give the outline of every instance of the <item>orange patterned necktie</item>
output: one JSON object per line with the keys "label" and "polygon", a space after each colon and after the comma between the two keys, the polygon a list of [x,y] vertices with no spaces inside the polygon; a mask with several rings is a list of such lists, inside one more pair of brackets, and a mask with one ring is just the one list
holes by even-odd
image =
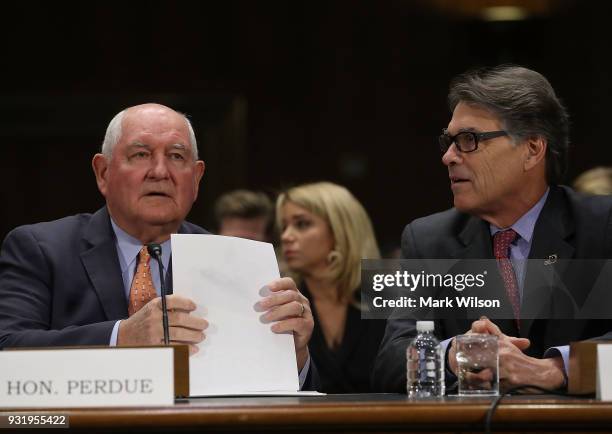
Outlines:
{"label": "orange patterned necktie", "polygon": [[139,253],[139,258],[137,267],[130,290],[128,312],[129,316],[131,316],[139,310],[146,304],[157,296],[155,288],[153,284],[149,263],[150,257],[146,246],[143,246]]}

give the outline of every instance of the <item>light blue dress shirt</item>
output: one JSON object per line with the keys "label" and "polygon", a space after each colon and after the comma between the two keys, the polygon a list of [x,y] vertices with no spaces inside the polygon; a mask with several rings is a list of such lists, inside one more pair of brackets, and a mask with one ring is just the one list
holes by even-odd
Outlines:
{"label": "light blue dress shirt", "polygon": [[[126,299],[129,301],[129,296],[131,285],[137,266],[139,253],[143,246],[141,242],[125,232],[111,219],[111,224],[116,237],[116,246],[119,260]],[[149,263],[154,287],[158,296],[161,295],[160,279],[158,261],[152,258]],[[163,275],[165,280],[171,254],[171,243],[169,239],[161,244],[162,252]],[[121,321],[120,320],[115,323],[111,336],[110,345],[116,347],[118,329]]]}
{"label": "light blue dress shirt", "polygon": [[519,235],[510,246],[510,259],[512,263],[519,289],[520,296],[522,301],[526,266],[532,243],[532,239],[535,225],[549,193],[548,188],[545,193],[535,205],[512,225],[508,228],[499,228],[491,224],[490,231],[492,238],[497,232],[512,229]]}
{"label": "light blue dress shirt", "polygon": [[[516,239],[510,246],[510,257],[515,273],[521,299],[522,301],[526,267],[532,243],[534,228],[549,193],[549,188],[534,206],[521,217],[509,228],[499,228],[491,224],[490,229],[491,236],[500,231],[512,229],[519,235]],[[554,347],[545,351],[544,357],[556,357],[561,355],[564,365],[565,374],[567,378],[569,363],[569,345],[564,346]],[[453,338],[449,338],[441,342],[442,347],[446,353],[448,346]]]}

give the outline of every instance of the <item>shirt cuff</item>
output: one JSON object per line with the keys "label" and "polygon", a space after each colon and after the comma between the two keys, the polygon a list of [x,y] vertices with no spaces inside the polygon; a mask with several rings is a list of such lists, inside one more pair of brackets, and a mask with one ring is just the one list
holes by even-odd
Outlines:
{"label": "shirt cuff", "polygon": [[299,374],[299,390],[302,390],[303,386],[305,382],[309,371],[310,365],[310,356],[309,356],[304,366]]}
{"label": "shirt cuff", "polygon": [[112,347],[117,346],[117,340],[119,324],[120,324],[121,320],[120,320],[115,323],[115,324],[112,331],[109,344]]}
{"label": "shirt cuff", "polygon": [[567,385],[567,381],[569,377],[569,370],[568,372],[569,364],[569,359],[570,347],[567,345],[563,346],[552,347],[546,350],[544,354],[543,358],[552,358],[561,356],[563,361],[564,366],[565,386]]}

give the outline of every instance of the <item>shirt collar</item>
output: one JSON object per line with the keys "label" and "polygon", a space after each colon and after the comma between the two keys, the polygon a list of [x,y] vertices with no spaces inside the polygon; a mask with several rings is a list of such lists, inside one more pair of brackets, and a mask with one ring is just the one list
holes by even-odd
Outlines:
{"label": "shirt collar", "polygon": [[515,223],[508,228],[500,228],[490,223],[490,231],[491,235],[503,230],[512,229],[523,239],[529,243],[531,243],[531,241],[536,223],[540,213],[546,201],[550,189],[548,187],[545,192],[535,205],[515,222]]}
{"label": "shirt collar", "polygon": [[[118,250],[123,259],[120,263],[122,273],[131,266],[133,266],[137,256],[143,246],[140,240],[133,237],[119,227],[111,217],[111,224],[116,237]],[[167,270],[171,253],[171,240],[169,239],[161,244],[162,250],[162,262],[165,270]]]}

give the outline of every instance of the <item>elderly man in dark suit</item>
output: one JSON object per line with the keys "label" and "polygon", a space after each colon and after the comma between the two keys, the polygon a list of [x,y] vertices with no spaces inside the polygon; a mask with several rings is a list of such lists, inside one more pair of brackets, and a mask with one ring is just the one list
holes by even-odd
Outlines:
{"label": "elderly man in dark suit", "polygon": [[[101,153],[94,156],[92,164],[99,190],[106,199],[106,206],[93,214],[80,214],[55,221],[19,227],[11,232],[4,241],[0,258],[0,347],[74,345],[136,345],[159,344],[163,336],[157,263],[149,259],[145,245],[152,242],[162,244],[162,260],[167,271],[170,258],[170,234],[175,233],[207,233],[201,228],[184,221],[197,196],[199,183],[204,172],[204,162],[199,160],[194,131],[185,116],[167,107],[156,104],[144,104],[121,111],[109,124]],[[262,300],[266,319],[272,323],[273,332],[294,332],[298,368],[302,370],[309,359],[307,344],[313,329],[313,321],[307,298],[301,295],[291,279],[280,279],[270,283],[271,295]],[[171,294],[167,299],[171,341],[190,344],[192,351],[204,338],[207,321],[191,313],[196,308],[192,300]],[[165,278],[171,284],[169,272]]]}
{"label": "elderly man in dark suit", "polygon": [[[562,388],[567,380],[569,342],[597,336],[612,328],[609,321],[523,318],[534,296],[530,278],[530,265],[525,265],[525,259],[542,258],[561,262],[567,259],[599,259],[612,257],[612,199],[585,197],[558,185],[566,170],[568,147],[568,116],[548,81],[539,73],[522,67],[502,66],[491,69],[474,71],[459,76],[451,83],[449,98],[452,119],[440,138],[443,164],[447,167],[454,199],[454,209],[412,221],[405,229],[402,238],[402,257],[408,259],[428,258],[453,259],[498,259],[509,266],[503,282],[512,318],[491,321],[486,318],[468,320],[446,319],[438,321],[436,329],[446,350],[448,384],[455,379],[456,368],[454,336],[468,332],[490,333],[499,336],[500,360],[500,383],[503,389],[526,384],[551,389]],[[373,382],[380,391],[404,391],[406,386],[405,349],[415,333],[414,320],[394,319],[389,321],[373,375]],[[589,273],[574,266],[559,273],[585,285],[569,290],[588,291],[586,282],[594,280]],[[578,301],[587,295],[574,294]]]}

